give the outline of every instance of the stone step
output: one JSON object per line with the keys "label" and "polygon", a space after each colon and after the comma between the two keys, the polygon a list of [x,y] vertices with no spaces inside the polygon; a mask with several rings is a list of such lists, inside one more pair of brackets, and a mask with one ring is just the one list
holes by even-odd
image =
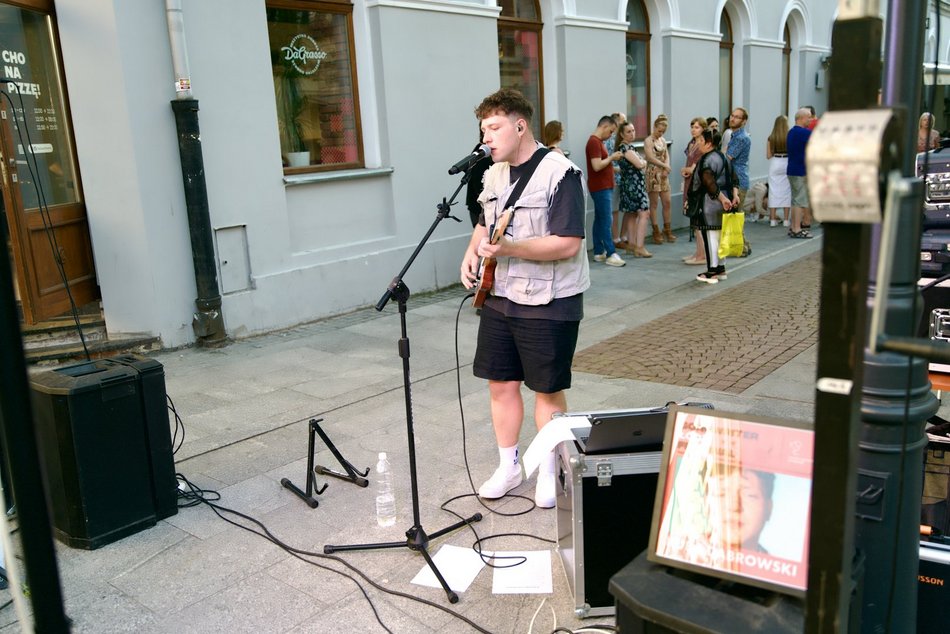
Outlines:
{"label": "stone step", "polygon": [[[128,352],[133,352],[143,354],[150,351],[161,349],[160,338],[149,335],[132,336],[108,337],[100,339],[91,339],[86,336],[86,347],[89,352],[89,356],[94,359],[104,358]],[[27,364],[46,368],[86,360],[86,355],[82,345],[77,338],[77,342],[57,343],[41,346],[25,348],[24,352]]]}

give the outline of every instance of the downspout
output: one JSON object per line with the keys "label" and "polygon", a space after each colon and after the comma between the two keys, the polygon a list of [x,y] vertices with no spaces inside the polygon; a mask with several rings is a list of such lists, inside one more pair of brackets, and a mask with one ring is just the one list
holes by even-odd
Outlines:
{"label": "downspout", "polygon": [[184,30],[181,0],[166,0],[166,14],[175,80],[176,98],[171,103],[175,116],[184,189],[197,293],[195,302],[197,310],[193,318],[192,326],[199,345],[216,345],[226,342],[227,336],[221,310],[222,302],[218,283],[198,119],[198,101],[192,97],[190,74]]}

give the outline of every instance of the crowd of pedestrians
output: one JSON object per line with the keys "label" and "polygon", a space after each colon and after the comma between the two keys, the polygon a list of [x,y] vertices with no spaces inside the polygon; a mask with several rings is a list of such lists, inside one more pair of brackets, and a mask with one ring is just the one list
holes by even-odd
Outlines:
{"label": "crowd of pedestrians", "polygon": [[[765,143],[768,178],[750,182],[749,162],[753,144],[747,129],[750,115],[744,107],[736,107],[727,118],[721,134],[717,117],[694,117],[690,122],[690,139],[684,149],[685,163],[681,169],[683,213],[687,213],[690,196],[705,196],[701,213],[690,215],[690,229],[694,243],[693,251],[681,258],[686,265],[705,265],[707,269],[695,278],[709,284],[726,279],[725,267],[718,254],[722,213],[745,213],[744,222],[768,222],[770,227],[784,227],[792,239],[809,239],[811,222],[806,180],[805,147],[817,119],[813,108],[806,106],[796,111],[792,127],[784,115],[776,117]],[[672,229],[670,144],[665,137],[671,123],[665,114],[658,115],[642,143],[642,152],[635,143],[638,131],[624,113],[601,116],[585,147],[587,184],[595,207],[592,241],[594,261],[617,268],[627,265],[621,253],[640,259],[654,256],[645,245],[648,238],[653,245],[672,244],[678,240]],[[741,258],[751,253],[751,244],[743,237]]]}
{"label": "crowd of pedestrians", "polygon": [[[768,162],[768,177],[750,182],[749,163],[753,145],[747,126],[751,115],[744,107],[736,107],[724,121],[723,131],[717,118],[696,116],[689,123],[690,138],[683,151],[686,159],[679,173],[682,180],[682,212],[690,218],[689,232],[694,248],[682,257],[683,264],[707,267],[695,279],[710,285],[726,279],[724,259],[718,256],[723,213],[744,213],[744,223],[768,222],[770,227],[784,227],[790,239],[810,239],[811,219],[806,179],[805,148],[817,120],[814,109],[806,105],[795,112],[793,126],[783,114],[776,117],[765,143],[765,156]],[[642,143],[636,142],[638,131],[622,112],[602,116],[585,144],[586,183],[594,205],[594,219],[589,241],[594,262],[617,268],[627,265],[622,253],[637,259],[654,257],[646,246],[648,238],[652,245],[673,244],[678,240],[672,226],[671,146],[665,137],[671,124],[666,114],[657,116]],[[477,199],[482,187],[483,172],[493,163],[490,156],[473,167],[467,200],[474,225],[481,210]],[[542,130],[542,144],[555,153],[566,154],[560,146],[566,133],[561,121],[547,121]],[[920,121],[920,145],[928,149],[936,146],[932,115],[925,112]],[[742,251],[731,254],[743,258],[751,253],[751,243],[742,235]],[[697,202],[692,213],[688,213],[691,195]]]}

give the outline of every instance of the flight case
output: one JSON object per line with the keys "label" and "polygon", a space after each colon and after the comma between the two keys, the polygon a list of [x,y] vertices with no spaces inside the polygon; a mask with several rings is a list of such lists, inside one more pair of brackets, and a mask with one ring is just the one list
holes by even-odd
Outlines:
{"label": "flight case", "polygon": [[614,601],[608,590],[609,578],[647,547],[661,456],[660,451],[591,455],[581,453],[575,441],[564,441],[556,450],[558,551],[574,598],[575,613],[579,618],[615,614]]}

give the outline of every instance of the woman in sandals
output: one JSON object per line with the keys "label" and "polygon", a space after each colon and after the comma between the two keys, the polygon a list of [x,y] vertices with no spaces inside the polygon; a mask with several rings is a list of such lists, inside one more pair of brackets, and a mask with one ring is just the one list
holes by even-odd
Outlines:
{"label": "woman in sandals", "polygon": [[615,145],[624,157],[620,160],[619,209],[623,214],[623,226],[620,235],[627,235],[629,243],[627,251],[639,258],[648,258],[653,256],[645,247],[645,238],[647,226],[650,222],[649,201],[645,186],[643,170],[646,166],[646,161],[634,150],[635,128],[632,122],[627,121],[621,124],[618,130]]}
{"label": "woman in sandals", "polygon": [[[664,114],[660,114],[654,122],[651,135],[647,137],[644,143],[644,152],[647,163],[645,178],[649,200],[653,231],[652,239],[655,244],[661,244],[665,241],[669,243],[675,242],[676,238],[671,229],[671,199],[669,177],[671,170],[667,141],[662,137],[668,128],[668,117]],[[660,200],[663,205],[663,217],[664,227],[662,233],[657,223],[657,204]]]}

